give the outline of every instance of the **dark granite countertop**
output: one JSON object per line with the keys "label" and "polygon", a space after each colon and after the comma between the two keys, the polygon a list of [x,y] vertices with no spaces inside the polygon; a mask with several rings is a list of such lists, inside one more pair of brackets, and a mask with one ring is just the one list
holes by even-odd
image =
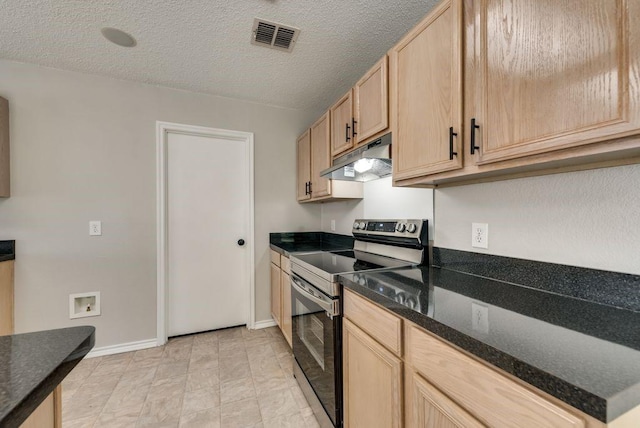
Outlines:
{"label": "dark granite countertop", "polygon": [[288,257],[293,253],[320,251],[331,251],[347,249],[352,249],[354,244],[354,240],[352,236],[343,235],[324,232],[286,232],[284,233],[270,233],[270,248],[279,253]]}
{"label": "dark granite countertop", "polygon": [[5,240],[0,242],[0,262],[11,260],[15,260],[15,240]]}
{"label": "dark granite countertop", "polygon": [[90,326],[82,326],[37,332],[4,336],[0,336],[0,427],[18,427],[42,402],[93,347],[95,339],[95,328]]}
{"label": "dark granite countertop", "polygon": [[[340,282],[346,287],[375,302],[489,363],[556,397],[574,407],[604,422],[609,422],[640,404],[640,312],[559,294],[554,291],[522,286],[444,268],[417,267],[384,272],[357,273],[340,276]],[[471,316],[479,310],[486,311],[488,322],[479,322]],[[380,281],[396,284],[394,288],[380,287]],[[600,280],[609,273],[600,271],[594,280]],[[405,300],[403,305],[395,300]]]}

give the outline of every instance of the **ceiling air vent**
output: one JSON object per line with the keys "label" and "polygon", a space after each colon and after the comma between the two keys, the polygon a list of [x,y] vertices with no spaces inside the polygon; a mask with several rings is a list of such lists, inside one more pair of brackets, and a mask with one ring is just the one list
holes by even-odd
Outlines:
{"label": "ceiling air vent", "polygon": [[252,32],[252,44],[259,45],[289,52],[292,50],[300,32],[297,28],[285,26],[277,23],[266,21],[255,17]]}

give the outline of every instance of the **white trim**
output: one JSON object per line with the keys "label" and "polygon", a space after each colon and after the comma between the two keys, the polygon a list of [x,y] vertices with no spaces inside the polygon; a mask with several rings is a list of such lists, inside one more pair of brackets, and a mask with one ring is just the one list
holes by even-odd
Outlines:
{"label": "white trim", "polygon": [[246,269],[249,274],[249,293],[247,328],[254,328],[255,320],[255,264],[254,185],[254,133],[179,124],[175,123],[156,121],[156,135],[157,141],[156,148],[157,172],[156,176],[157,196],[157,346],[166,344],[167,338],[166,312],[168,312],[166,295],[167,289],[167,218],[166,214],[167,188],[166,178],[167,162],[166,156],[167,144],[167,136],[168,132],[191,135],[229,139],[248,143],[249,181],[248,204],[249,208],[247,250],[249,254]]}
{"label": "white trim", "polygon": [[266,320],[254,322],[253,329],[261,329],[270,327],[277,326],[277,324],[275,320],[271,319],[270,320]]}
{"label": "white trim", "polygon": [[86,356],[85,358],[90,358],[99,357],[126,352],[134,351],[156,347],[157,345],[157,339],[149,339],[145,340],[120,344],[101,347],[92,349]]}

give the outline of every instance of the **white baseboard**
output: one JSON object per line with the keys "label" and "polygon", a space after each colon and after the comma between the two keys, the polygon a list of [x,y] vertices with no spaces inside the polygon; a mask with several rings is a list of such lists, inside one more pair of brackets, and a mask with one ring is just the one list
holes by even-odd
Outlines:
{"label": "white baseboard", "polygon": [[85,358],[89,358],[98,357],[115,354],[146,349],[158,346],[158,342],[156,338],[152,339],[126,343],[95,348],[90,351]]}
{"label": "white baseboard", "polygon": [[274,326],[278,326],[274,319],[271,319],[269,320],[258,321],[254,323],[254,329],[261,329],[270,327]]}

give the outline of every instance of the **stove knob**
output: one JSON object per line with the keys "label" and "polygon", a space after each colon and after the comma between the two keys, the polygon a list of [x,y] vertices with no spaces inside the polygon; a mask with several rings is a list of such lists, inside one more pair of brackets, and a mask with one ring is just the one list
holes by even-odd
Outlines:
{"label": "stove knob", "polygon": [[359,223],[357,222],[356,221],[353,225],[353,229],[357,230],[361,227],[359,227]]}
{"label": "stove knob", "polygon": [[407,230],[410,233],[415,233],[417,229],[417,225],[412,223],[408,225]]}
{"label": "stove knob", "polygon": [[365,229],[366,225],[366,223],[364,222],[360,222],[359,224],[359,228],[363,230]]}
{"label": "stove knob", "polygon": [[404,232],[406,227],[407,226],[403,223],[397,223],[396,227],[396,231],[399,232]]}

